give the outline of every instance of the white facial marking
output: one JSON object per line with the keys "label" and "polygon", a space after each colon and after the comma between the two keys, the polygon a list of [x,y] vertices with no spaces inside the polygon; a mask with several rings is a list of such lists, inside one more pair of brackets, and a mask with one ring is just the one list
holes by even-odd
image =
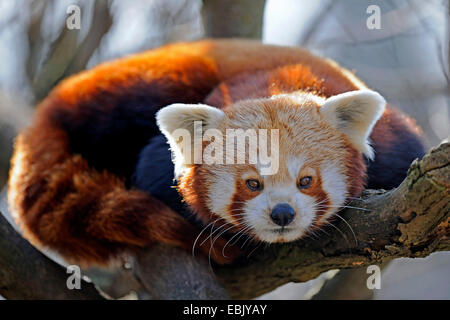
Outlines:
{"label": "white facial marking", "polygon": [[289,173],[294,180],[296,180],[298,176],[300,170],[302,169],[305,162],[305,158],[303,157],[289,157],[287,164],[287,166]]}
{"label": "white facial marking", "polygon": [[208,206],[211,212],[215,213],[223,218],[228,222],[232,223],[233,221],[232,217],[228,212],[228,207],[232,201],[232,197],[236,191],[235,188],[235,180],[234,176],[225,170],[217,170],[215,173],[215,178],[210,188],[209,196],[208,201]]}
{"label": "white facial marking", "polygon": [[340,171],[339,166],[331,161],[328,161],[322,165],[321,169],[322,181],[322,185],[323,189],[327,194],[330,201],[329,206],[331,206],[327,212],[322,218],[325,221],[340,209],[338,208],[343,205],[346,199],[347,193],[347,189],[346,178]]}

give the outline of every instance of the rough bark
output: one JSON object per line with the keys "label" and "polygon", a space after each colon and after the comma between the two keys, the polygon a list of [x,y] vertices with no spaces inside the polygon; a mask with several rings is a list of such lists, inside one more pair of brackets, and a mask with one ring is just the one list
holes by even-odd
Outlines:
{"label": "rough bark", "polygon": [[[353,201],[350,205],[361,209],[349,208],[339,213],[341,217],[317,239],[307,239],[288,244],[273,245],[256,250],[249,258],[244,257],[231,266],[215,267],[215,275],[221,284],[217,283],[205,260],[192,257],[190,253],[177,248],[171,248],[160,245],[144,250],[137,255],[134,267],[135,273],[139,280],[149,292],[149,298],[170,299],[188,299],[253,298],[288,282],[303,282],[317,277],[320,273],[333,269],[359,268],[373,264],[380,265],[397,257],[424,257],[435,251],[450,250],[450,217],[450,142],[431,150],[422,160],[413,162],[406,178],[399,187],[391,191],[373,190],[366,191],[360,200]],[[91,286],[85,285],[82,291],[68,291],[65,286],[66,275],[64,270],[46,258],[24,240],[1,217],[0,224],[0,294],[8,298],[30,298],[91,299],[100,297]]]}
{"label": "rough bark", "polygon": [[37,299],[41,300],[54,299],[71,299],[82,300],[104,299],[95,288],[93,284],[82,280],[81,289],[77,289],[69,290],[65,284],[69,275],[64,268],[43,255],[18,234],[0,212],[0,295],[7,299]]}
{"label": "rough bark", "polygon": [[194,259],[191,254],[181,249],[162,245],[158,245],[144,251],[138,255],[134,265],[135,274],[149,294],[152,299],[187,299],[191,300],[204,299],[229,299],[230,297],[226,290],[222,287],[213,274],[208,262],[204,259]]}

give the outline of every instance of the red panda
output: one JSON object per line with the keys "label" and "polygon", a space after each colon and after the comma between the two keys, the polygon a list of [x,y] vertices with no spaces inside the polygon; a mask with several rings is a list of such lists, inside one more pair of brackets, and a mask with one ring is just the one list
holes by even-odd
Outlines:
{"label": "red panda", "polygon": [[[100,65],[63,81],[38,106],[32,124],[17,137],[10,175],[8,199],[11,210],[25,237],[37,246],[52,248],[69,261],[82,265],[105,265],[125,252],[160,242],[189,249],[195,246],[219,263],[228,263],[241,252],[221,235],[241,232],[258,241],[275,242],[294,241],[321,227],[351,198],[359,196],[364,188],[393,188],[403,179],[411,161],[424,153],[420,130],[412,119],[392,108],[386,108],[384,97],[368,88],[350,72],[331,61],[313,55],[304,49],[267,45],[247,40],[205,40],[200,42],[174,44]],[[274,174],[263,174],[260,164],[215,164],[186,162],[187,150],[173,134],[177,128],[195,134],[194,121],[202,121],[201,129],[213,129],[223,133],[228,129],[278,129],[278,168]],[[200,231],[209,225],[220,227],[212,247],[206,241],[211,234]],[[168,142],[174,156],[172,165]],[[171,188],[176,177],[177,191]],[[201,151],[209,146],[202,142]],[[227,245],[227,255],[222,252]]]}

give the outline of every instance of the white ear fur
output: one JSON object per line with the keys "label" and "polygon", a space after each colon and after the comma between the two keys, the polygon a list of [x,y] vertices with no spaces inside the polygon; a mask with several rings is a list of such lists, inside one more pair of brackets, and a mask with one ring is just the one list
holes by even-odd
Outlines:
{"label": "white ear fur", "polygon": [[[184,170],[187,164],[194,164],[195,157],[194,148],[196,147],[201,149],[201,145],[194,145],[194,138],[196,135],[202,138],[200,131],[204,132],[209,129],[213,129],[218,128],[219,124],[225,117],[224,112],[217,108],[202,104],[173,104],[159,110],[156,115],[157,124],[160,130],[167,138],[171,148],[173,157],[173,161],[175,165],[175,177],[178,177]],[[180,142],[180,136],[183,136],[183,140],[188,138],[190,142],[184,141]],[[195,122],[201,122],[201,126],[194,126]]]}
{"label": "white ear fur", "polygon": [[344,93],[328,98],[322,106],[320,110],[322,115],[326,118],[329,123],[345,133],[355,148],[364,154],[370,159],[374,159],[374,151],[370,146],[368,138],[375,124],[382,115],[386,105],[386,101],[379,93],[369,90],[359,90]]}

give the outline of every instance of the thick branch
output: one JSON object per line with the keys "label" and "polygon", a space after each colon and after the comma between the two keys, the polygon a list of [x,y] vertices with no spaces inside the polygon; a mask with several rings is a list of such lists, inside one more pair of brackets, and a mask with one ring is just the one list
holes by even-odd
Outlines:
{"label": "thick branch", "polygon": [[95,288],[93,284],[82,281],[81,289],[77,289],[69,290],[66,285],[67,279],[70,275],[59,265],[43,255],[18,234],[0,212],[0,295],[8,299],[104,299]]}
{"label": "thick branch", "polygon": [[228,293],[216,279],[206,259],[196,259],[192,257],[191,253],[179,248],[171,247],[162,245],[156,245],[138,255],[135,263],[134,270],[137,277],[149,294],[152,299],[198,300],[201,299],[229,299],[230,297]]}

